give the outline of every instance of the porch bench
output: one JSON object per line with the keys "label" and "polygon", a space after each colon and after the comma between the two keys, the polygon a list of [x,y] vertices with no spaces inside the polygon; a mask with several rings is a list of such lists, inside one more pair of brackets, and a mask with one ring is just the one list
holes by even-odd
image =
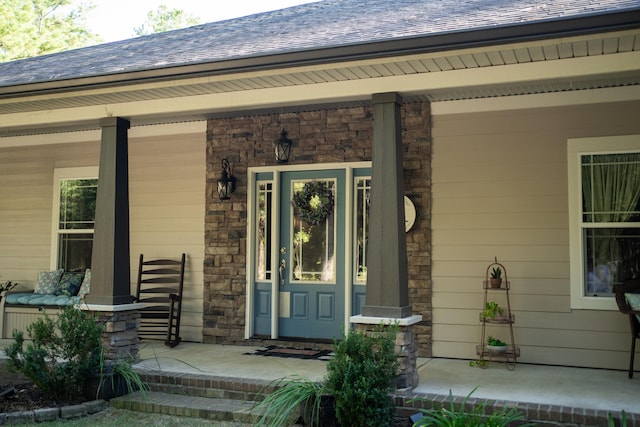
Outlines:
{"label": "porch bench", "polygon": [[[57,287],[48,289],[45,294],[39,285],[32,291],[5,292],[1,295],[0,304],[0,339],[12,339],[14,330],[21,331],[26,334],[26,327],[42,317],[44,311],[50,318],[55,319],[65,306],[81,304],[90,287],[90,271],[86,273],[67,273],[58,275]],[[71,286],[69,276],[74,276]]]}

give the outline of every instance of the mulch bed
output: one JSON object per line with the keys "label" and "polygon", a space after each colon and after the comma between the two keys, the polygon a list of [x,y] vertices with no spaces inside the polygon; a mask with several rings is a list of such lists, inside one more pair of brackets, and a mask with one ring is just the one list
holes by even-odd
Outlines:
{"label": "mulch bed", "polygon": [[88,399],[81,395],[73,399],[61,401],[52,399],[44,396],[42,392],[31,383],[25,383],[16,385],[0,387],[0,394],[4,394],[0,399],[0,413],[11,412],[28,411],[36,409],[65,406],[79,404],[84,402]]}

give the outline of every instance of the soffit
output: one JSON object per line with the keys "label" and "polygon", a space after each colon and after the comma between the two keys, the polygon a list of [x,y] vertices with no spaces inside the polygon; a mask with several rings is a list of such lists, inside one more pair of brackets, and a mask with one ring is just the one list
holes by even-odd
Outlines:
{"label": "soffit", "polygon": [[[471,49],[320,65],[295,67],[285,69],[204,77],[143,84],[6,99],[0,100],[0,124],[3,115],[145,101],[158,100],[213,94],[253,91],[264,89],[294,87],[346,81],[364,81],[377,78],[438,74],[463,70],[490,68],[529,63],[540,63],[577,58],[595,57],[640,51],[640,29],[612,33]],[[555,81],[542,78],[516,84],[502,85],[499,81],[474,87],[451,87],[417,93],[403,94],[406,100],[427,99],[431,101],[442,101],[497,97],[634,85],[640,85],[640,66],[637,71],[584,77],[578,80],[565,80]],[[172,116],[169,110],[166,114],[141,119],[137,124],[151,124],[181,120],[197,120],[224,115],[240,114],[213,110],[208,112]],[[366,103],[368,101],[352,99],[337,103],[317,105],[311,100],[303,109],[324,108]],[[247,114],[251,110],[244,109],[242,113]],[[281,105],[276,111],[284,111]]]}

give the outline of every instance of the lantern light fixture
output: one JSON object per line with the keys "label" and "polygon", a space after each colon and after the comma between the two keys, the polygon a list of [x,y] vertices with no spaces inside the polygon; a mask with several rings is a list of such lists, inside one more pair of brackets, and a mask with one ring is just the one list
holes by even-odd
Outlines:
{"label": "lantern light fixture", "polygon": [[236,177],[232,175],[230,165],[228,160],[225,157],[222,161],[222,170],[221,175],[217,182],[217,188],[220,200],[229,200],[231,193],[235,192],[236,184]]}
{"label": "lantern light fixture", "polygon": [[289,160],[291,149],[292,143],[293,141],[287,137],[287,132],[283,127],[280,133],[279,139],[274,140],[275,152],[275,159],[277,163],[287,163]]}

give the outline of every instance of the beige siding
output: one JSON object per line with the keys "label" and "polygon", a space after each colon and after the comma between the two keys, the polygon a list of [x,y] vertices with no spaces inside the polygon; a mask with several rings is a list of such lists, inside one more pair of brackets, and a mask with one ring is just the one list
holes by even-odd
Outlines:
{"label": "beige siding", "polygon": [[[144,253],[145,257],[168,257],[177,258],[184,252],[187,256],[181,336],[186,341],[202,341],[204,228],[205,172],[205,134],[203,125],[203,133],[162,137],[129,138],[130,187],[131,275],[133,293],[135,289],[139,254]],[[99,161],[99,140],[80,143],[47,145],[0,149],[0,280],[19,281],[27,289],[33,289],[38,271],[50,269],[53,191],[53,173],[55,168],[68,167],[97,166]]]}
{"label": "beige siding", "polygon": [[[33,146],[22,148],[0,148],[0,281],[10,280],[21,283],[21,289],[34,289],[38,271],[50,269],[51,236],[52,230],[53,178],[54,168],[65,167],[96,166],[98,162],[99,143],[87,143],[83,144],[72,144]],[[42,141],[46,142],[46,134]]]}
{"label": "beige siding", "polygon": [[184,341],[202,342],[204,228],[205,172],[205,132],[199,134],[159,137],[131,138],[129,146],[130,186],[131,256],[132,293],[135,292],[139,255],[144,254],[145,258],[179,258],[182,253],[187,254],[181,335]]}
{"label": "beige siding", "polygon": [[[616,311],[570,310],[568,205],[567,186],[567,138],[632,134],[640,133],[640,124],[637,120],[640,102],[469,114],[436,115],[433,119],[433,196],[432,215],[433,236],[433,356],[475,359],[475,348],[480,338],[479,314],[483,303],[482,283],[487,265],[496,257],[506,266],[511,284],[511,306],[516,316],[515,339],[521,350],[521,362],[627,369],[629,342],[628,320]],[[507,329],[497,326],[494,335],[506,335]],[[499,299],[494,292],[490,299]]]}

